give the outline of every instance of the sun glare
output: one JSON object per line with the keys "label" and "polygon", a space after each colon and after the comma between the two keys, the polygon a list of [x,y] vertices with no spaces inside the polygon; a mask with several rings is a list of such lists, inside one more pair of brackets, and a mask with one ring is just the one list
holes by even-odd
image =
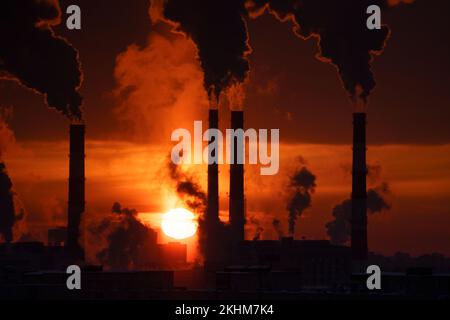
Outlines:
{"label": "sun glare", "polygon": [[161,226],[164,233],[168,236],[179,240],[188,238],[192,236],[196,233],[197,229],[197,224],[193,213],[185,209],[181,208],[177,208],[169,211],[163,215],[162,220]]}

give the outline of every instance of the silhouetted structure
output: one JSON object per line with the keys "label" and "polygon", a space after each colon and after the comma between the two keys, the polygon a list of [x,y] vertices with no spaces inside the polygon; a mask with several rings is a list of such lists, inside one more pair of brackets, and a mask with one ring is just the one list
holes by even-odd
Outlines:
{"label": "silhouetted structure", "polygon": [[67,239],[66,246],[71,256],[76,260],[84,260],[84,251],[80,243],[80,226],[82,215],[85,210],[85,125],[81,124],[72,124],[70,127],[70,144],[69,177],[68,208],[68,218]]}
{"label": "silhouetted structure", "polygon": [[367,170],[366,167],[366,113],[353,113],[353,154],[352,177],[352,203],[351,226],[351,240],[352,256],[354,260],[366,260],[368,255],[367,232],[367,202],[366,179]]}
{"label": "silhouetted structure", "polygon": [[[244,209],[244,167],[243,162],[245,156],[244,147],[244,139],[239,139],[236,137],[233,138],[232,149],[233,160],[230,169],[229,218],[233,242],[238,242],[245,240],[244,228],[245,222]],[[244,115],[243,111],[231,111],[231,129],[238,130],[244,130]],[[242,160],[238,158],[238,149],[242,150],[241,151]]]}
{"label": "silhouetted structure", "polygon": [[349,247],[331,245],[328,240],[295,240],[291,237],[285,237],[280,240],[244,241],[239,248],[239,254],[240,266],[245,266],[245,272],[249,273],[249,277],[252,277],[252,269],[256,266],[266,266],[268,269],[264,276],[266,288],[271,287],[280,289],[299,289],[303,287],[333,287],[347,283],[351,272],[351,253]]}
{"label": "silhouetted structure", "polygon": [[67,228],[65,227],[56,227],[58,228],[53,228],[48,230],[48,246],[65,246],[67,239]]}
{"label": "silhouetted structure", "polygon": [[[207,210],[205,220],[205,231],[203,246],[205,262],[210,263],[216,262],[218,258],[218,252],[219,246],[218,244],[217,233],[219,225],[219,189],[218,166],[218,162],[210,163],[209,161],[208,166],[208,179],[207,202]],[[218,129],[219,122],[218,113],[218,109],[211,109],[209,111],[209,129]],[[209,160],[215,159],[217,155],[214,147],[219,141],[214,141],[215,137],[211,136],[209,140],[209,153],[212,159]]]}
{"label": "silhouetted structure", "polygon": [[[207,214],[206,218],[208,223],[214,224],[218,222],[219,216],[219,202],[218,167],[218,163],[208,163],[208,193]],[[218,109],[209,109],[209,129],[218,129]],[[215,157],[215,151],[213,151],[211,146],[210,153],[212,157]],[[214,142],[214,137],[210,137],[209,143]]]}
{"label": "silhouetted structure", "polygon": [[159,251],[157,263],[159,268],[174,268],[185,267],[187,263],[187,245],[182,243],[176,242],[170,242],[165,244],[158,244]]}

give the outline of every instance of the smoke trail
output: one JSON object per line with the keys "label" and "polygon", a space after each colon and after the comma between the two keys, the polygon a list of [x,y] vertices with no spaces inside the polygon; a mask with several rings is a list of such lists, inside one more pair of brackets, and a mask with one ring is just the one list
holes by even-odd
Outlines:
{"label": "smoke trail", "polygon": [[303,167],[293,175],[290,180],[290,187],[292,195],[287,205],[287,209],[289,214],[288,218],[289,226],[289,233],[294,236],[295,229],[296,219],[303,214],[304,210],[311,206],[311,194],[314,193],[316,185],[316,176],[309,171],[306,167]]}
{"label": "smoke trail", "polygon": [[[352,209],[352,203],[351,199],[347,199],[334,207],[332,213],[334,220],[326,223],[327,233],[330,237],[330,241],[335,244],[344,244],[349,241],[351,230],[351,226],[350,222]],[[383,183],[379,186],[368,190],[367,195],[367,210],[369,214],[376,214],[390,209],[391,207],[385,198],[390,193],[388,183]]]}
{"label": "smoke trail", "polygon": [[5,164],[2,159],[3,153],[9,146],[15,143],[15,137],[5,120],[11,114],[12,110],[9,108],[0,108],[0,240],[2,239],[7,242],[11,242],[13,239],[13,229],[15,222],[23,219],[23,210],[16,216],[15,210],[13,186],[12,182],[7,172]]}
{"label": "smoke trail", "polygon": [[[230,243],[230,233],[227,225],[220,221],[216,223],[212,224],[206,220],[207,196],[198,183],[187,173],[182,171],[180,167],[174,164],[169,157],[168,160],[168,165],[169,177],[175,184],[175,190],[182,201],[194,212],[198,213],[198,243],[200,251],[204,258],[212,256],[217,258],[231,254],[224,249]],[[208,238],[213,235],[214,239]]]}
{"label": "smoke trail", "polygon": [[223,90],[239,85],[246,80],[249,70],[249,64],[247,57],[251,50],[249,44],[246,23],[243,17],[247,14],[243,0],[194,0],[190,1],[180,0],[167,0],[163,9],[161,9],[162,1],[155,1],[150,13],[153,20],[161,18],[157,12],[162,11],[165,21],[172,24],[175,32],[183,33],[194,41],[198,49],[198,54],[204,74],[204,86],[211,100],[214,97],[219,98]]}
{"label": "smoke trail", "polygon": [[207,197],[204,191],[202,191],[200,185],[196,182],[192,180],[194,179],[184,172],[176,165],[169,159],[168,163],[169,175],[172,181],[176,182],[176,192],[189,208],[195,212],[201,213],[202,220],[206,210],[207,201]]}
{"label": "smoke trail", "polygon": [[[198,221],[198,242],[201,254],[205,257],[210,250],[211,243],[208,239],[208,235],[212,232],[211,226],[206,223],[207,196],[198,183],[193,180],[193,178],[181,170],[178,166],[173,163],[169,156],[168,161],[169,178],[175,183],[175,190],[182,201],[193,211],[199,214]],[[220,231],[215,229],[215,236],[220,237],[217,231]],[[216,229],[219,226],[212,226]]]}
{"label": "smoke trail", "polygon": [[80,107],[83,100],[78,92],[82,80],[82,76],[77,51],[64,39],[55,35],[51,27],[60,24],[61,11],[57,0],[24,0],[20,1],[14,0],[1,0],[0,7],[0,79],[16,80],[24,86],[45,96],[48,106],[57,110],[72,120],[81,120],[82,114]]}
{"label": "smoke trail", "polygon": [[260,221],[255,217],[250,217],[249,222],[250,224],[255,226],[255,233],[253,237],[252,238],[253,241],[260,240],[262,232],[264,231],[264,229],[261,225]]}
{"label": "smoke trail", "polygon": [[114,270],[131,270],[139,268],[148,268],[152,266],[157,259],[156,252],[156,233],[137,219],[137,211],[134,209],[122,208],[120,203],[115,202],[112,208],[112,215],[104,219],[98,224],[91,227],[89,231],[97,237],[103,237],[107,239],[107,246],[95,255],[101,263]]}
{"label": "smoke trail", "polygon": [[369,5],[379,5],[384,12],[390,5],[395,5],[403,1],[382,0],[340,1],[318,0],[247,0],[246,4],[251,17],[258,17],[267,10],[281,21],[289,21],[293,23],[293,30],[297,36],[303,39],[314,37],[318,39],[319,52],[317,56],[319,60],[333,64],[337,68],[344,87],[354,101],[361,99],[365,102],[376,84],[371,68],[371,63],[375,55],[380,55],[383,51],[390,33],[389,27],[384,26],[379,30],[369,30],[366,25],[367,16],[366,11]]}
{"label": "smoke trail", "polygon": [[283,230],[282,232],[281,224],[280,220],[276,219],[273,219],[272,224],[276,232],[279,239],[283,237],[284,235]]}

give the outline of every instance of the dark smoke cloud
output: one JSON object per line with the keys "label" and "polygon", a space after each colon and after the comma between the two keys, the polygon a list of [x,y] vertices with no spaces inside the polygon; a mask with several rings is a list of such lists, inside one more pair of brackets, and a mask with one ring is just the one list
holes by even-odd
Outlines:
{"label": "dark smoke cloud", "polygon": [[246,57],[251,50],[248,44],[248,36],[246,24],[244,18],[246,11],[243,0],[193,0],[189,1],[183,0],[167,0],[163,12],[164,17],[175,25],[175,31],[185,34],[195,42],[198,48],[198,54],[204,73],[204,85],[210,97],[219,97],[223,90],[243,82],[247,77],[249,70],[249,63]]}
{"label": "dark smoke cloud", "polygon": [[157,258],[156,253],[156,233],[137,219],[137,211],[134,209],[122,208],[120,203],[115,202],[112,208],[112,214],[108,217],[104,219],[98,224],[90,227],[90,232],[97,237],[107,238],[107,245],[96,255],[98,260],[104,265],[111,269],[118,270],[131,270],[139,268],[151,267]]}
{"label": "dark smoke cloud", "polygon": [[15,202],[17,194],[13,190],[13,184],[7,172],[5,163],[2,159],[3,154],[10,146],[15,144],[15,138],[14,134],[8,125],[6,120],[12,115],[12,108],[6,108],[0,107],[0,238],[9,242],[13,240],[13,235],[15,241],[21,241],[27,232],[27,228],[25,219],[26,213],[24,208],[17,208]]}
{"label": "dark smoke cloud", "polygon": [[336,66],[344,86],[352,99],[361,99],[365,101],[376,85],[371,68],[371,62],[374,55],[381,54],[391,31],[384,25],[381,30],[369,30],[366,26],[366,21],[368,17],[366,13],[367,7],[371,5],[379,5],[383,11],[388,7],[388,0],[380,0],[339,1],[331,0],[247,0],[247,6],[251,15],[255,17],[260,15],[267,9],[281,21],[293,21],[295,34],[303,39],[314,37],[318,38],[319,51],[318,58],[323,61],[331,63]]}
{"label": "dark smoke cloud", "polygon": [[6,168],[4,163],[0,162],[0,234],[6,242],[11,242],[13,239],[12,230],[15,220],[15,210],[14,206],[12,186],[12,182],[7,173]]}
{"label": "dark smoke cloud", "polygon": [[17,80],[24,86],[44,95],[49,106],[57,110],[72,120],[81,120],[82,116],[81,110],[82,98],[78,92],[82,79],[79,60],[77,51],[64,39],[55,35],[51,27],[59,24],[61,14],[58,1],[44,0],[1,0],[0,5],[0,78]]}
{"label": "dark smoke cloud", "polygon": [[[224,247],[231,242],[230,231],[227,225],[220,221],[212,223],[206,219],[207,198],[206,194],[192,176],[187,173],[182,171],[180,167],[174,164],[169,157],[168,164],[169,177],[174,182],[174,186],[178,196],[192,211],[198,214],[198,243],[200,251],[204,258],[211,256],[219,257],[230,254]],[[209,235],[213,235],[214,239],[209,239]]]}
{"label": "dark smoke cloud", "polygon": [[182,171],[180,167],[172,162],[170,156],[168,159],[168,165],[169,177],[174,183],[176,192],[179,197],[191,210],[199,215],[198,222],[198,238],[200,251],[204,257],[209,250],[208,245],[211,241],[208,241],[208,235],[212,228],[207,224],[206,219],[207,197],[205,192],[201,188],[199,184],[193,180],[193,178],[186,173]]}
{"label": "dark smoke cloud", "polygon": [[193,180],[193,178],[183,171],[169,159],[168,166],[170,179],[175,182],[175,188],[178,195],[192,211],[204,214],[206,210],[207,201],[207,197],[205,193],[201,188],[199,184]]}
{"label": "dark smoke cloud", "polygon": [[316,176],[310,172],[307,168],[303,166],[291,177],[290,182],[290,191],[292,195],[289,200],[287,205],[287,209],[289,214],[288,218],[289,228],[289,234],[294,235],[295,230],[295,226],[297,217],[301,216],[305,210],[311,206],[311,194],[314,193],[316,185]]}
{"label": "dark smoke cloud", "polygon": [[385,196],[390,194],[390,190],[388,184],[384,182],[377,187],[368,190],[367,194],[368,212],[374,214],[382,212],[386,210],[390,210],[391,206],[386,200]]}
{"label": "dark smoke cloud", "polygon": [[[327,233],[330,237],[330,241],[335,244],[344,244],[348,242],[350,237],[351,231],[350,218],[351,220],[352,203],[351,199],[347,199],[335,206],[332,213],[334,220],[326,223]],[[376,214],[388,210],[392,207],[385,198],[390,192],[389,187],[387,183],[383,183],[379,186],[368,190],[367,195],[367,210],[369,214]]]}

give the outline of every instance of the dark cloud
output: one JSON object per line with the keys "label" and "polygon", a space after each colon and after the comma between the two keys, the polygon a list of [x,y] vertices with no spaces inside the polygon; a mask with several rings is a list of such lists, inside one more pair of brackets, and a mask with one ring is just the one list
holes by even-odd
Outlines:
{"label": "dark cloud", "polygon": [[320,51],[318,57],[321,61],[329,62],[336,66],[345,88],[352,99],[359,98],[365,101],[375,86],[375,82],[371,67],[373,55],[379,54],[383,51],[390,32],[388,27],[384,26],[379,30],[369,30],[365,24],[368,17],[366,13],[367,7],[371,5],[378,5],[385,10],[388,6],[387,1],[383,0],[341,1],[317,0],[252,0],[247,3],[252,16],[259,16],[267,9],[281,21],[292,21],[294,25],[293,29],[296,35],[304,39],[317,36]]}
{"label": "dark cloud", "polygon": [[231,235],[230,230],[227,225],[219,221],[212,223],[206,220],[207,197],[206,194],[192,176],[185,172],[178,166],[173,163],[169,156],[168,161],[168,166],[169,176],[174,185],[175,190],[178,196],[189,208],[198,215],[198,243],[200,251],[204,258],[207,259],[210,257],[223,257],[230,253],[224,248],[231,243]]}
{"label": "dark cloud", "polygon": [[97,237],[106,238],[107,242],[107,246],[96,254],[98,260],[110,269],[119,270],[132,270],[138,268],[151,267],[156,259],[156,233],[151,229],[144,225],[137,217],[137,211],[134,209],[122,208],[121,204],[116,202],[112,208],[112,214],[97,224],[89,228],[90,233]]}
{"label": "dark cloud", "polygon": [[196,43],[199,57],[204,73],[204,85],[210,96],[214,94],[217,98],[223,90],[237,84],[241,83],[246,79],[249,69],[249,63],[245,56],[251,51],[248,41],[247,27],[243,17],[246,13],[243,0],[194,0],[190,1],[180,0],[167,0],[163,12],[165,18],[174,23],[176,31],[184,33]]}
{"label": "dark cloud", "polygon": [[0,78],[17,80],[23,85],[45,96],[48,106],[57,110],[72,120],[81,120],[82,116],[81,110],[82,98],[78,92],[82,79],[78,52],[64,39],[54,34],[52,27],[60,23],[61,14],[58,1],[45,0],[1,0],[0,5]]}
{"label": "dark cloud", "polygon": [[175,182],[175,188],[178,195],[192,211],[197,212],[203,215],[205,213],[207,202],[207,197],[205,192],[201,188],[199,184],[193,180],[193,178],[183,171],[169,159],[168,164],[169,176],[172,181]]}

